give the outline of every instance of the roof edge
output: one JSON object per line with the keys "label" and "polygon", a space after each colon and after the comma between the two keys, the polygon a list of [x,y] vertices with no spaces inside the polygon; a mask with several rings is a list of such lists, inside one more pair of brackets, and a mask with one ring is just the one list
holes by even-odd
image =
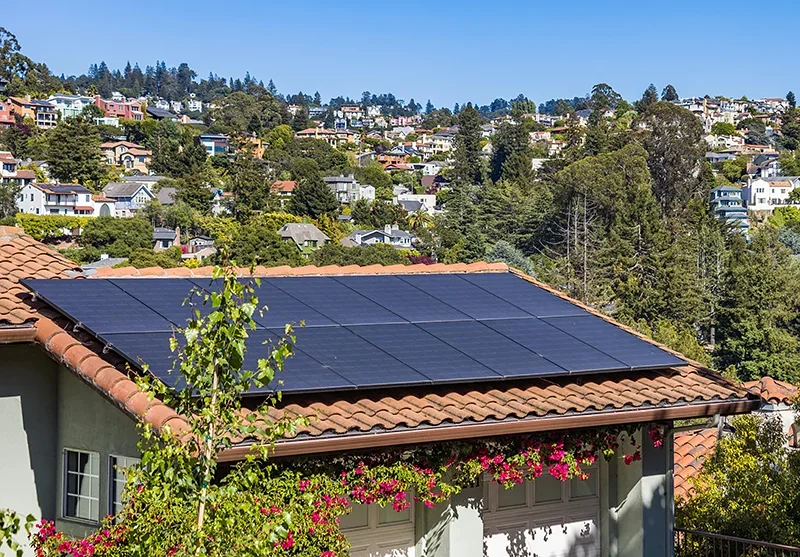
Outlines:
{"label": "roof edge", "polygon": [[[750,399],[728,399],[668,407],[625,410],[603,411],[564,416],[537,417],[511,421],[501,421],[489,423],[457,424],[375,433],[344,434],[334,437],[284,440],[276,442],[271,454],[275,457],[297,456],[318,453],[371,449],[388,446],[407,445],[495,436],[598,427],[636,423],[707,417],[719,414],[729,415],[747,413],[759,407],[761,401]],[[219,462],[231,462],[243,459],[250,453],[255,445],[249,444],[229,448],[221,453]]]}

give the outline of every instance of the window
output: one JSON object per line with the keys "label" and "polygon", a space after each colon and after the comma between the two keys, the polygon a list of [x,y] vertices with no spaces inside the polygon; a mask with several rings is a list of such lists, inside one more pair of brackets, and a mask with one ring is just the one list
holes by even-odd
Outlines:
{"label": "window", "polygon": [[116,515],[123,507],[123,496],[126,480],[126,471],[130,466],[139,462],[139,459],[128,457],[112,456],[109,457],[109,504],[108,506],[109,514]]}
{"label": "window", "polygon": [[30,201],[34,201],[34,195],[32,192],[30,195]]}
{"label": "window", "polygon": [[85,197],[86,202],[90,202],[90,194],[87,194]]}
{"label": "window", "polygon": [[171,243],[169,240],[162,240],[161,243],[163,248],[169,248]]}
{"label": "window", "polygon": [[63,507],[62,512],[64,517],[95,522],[99,521],[99,453],[87,452],[65,449],[63,456],[64,467],[63,490]]}

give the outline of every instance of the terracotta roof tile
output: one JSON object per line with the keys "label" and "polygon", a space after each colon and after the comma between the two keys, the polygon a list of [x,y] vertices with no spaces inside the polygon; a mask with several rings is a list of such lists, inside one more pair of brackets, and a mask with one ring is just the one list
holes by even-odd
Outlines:
{"label": "terracotta roof tile", "polygon": [[798,388],[786,382],[775,380],[770,377],[764,377],[759,380],[743,383],[744,387],[759,395],[766,403],[773,404],[783,404],[790,405],[797,396]]}
{"label": "terracotta roof tile", "polygon": [[676,497],[686,498],[693,489],[690,479],[700,471],[703,463],[713,452],[717,439],[717,427],[695,430],[676,433],[674,437],[674,493]]}

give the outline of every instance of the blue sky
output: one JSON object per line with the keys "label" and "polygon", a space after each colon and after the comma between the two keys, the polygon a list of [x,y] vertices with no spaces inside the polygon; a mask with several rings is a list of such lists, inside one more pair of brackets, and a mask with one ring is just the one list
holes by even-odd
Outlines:
{"label": "blue sky", "polygon": [[28,57],[45,62],[56,74],[83,74],[90,64],[105,60],[111,68],[122,68],[128,60],[144,66],[163,59],[171,67],[185,61],[203,77],[211,70],[225,77],[240,77],[247,71],[266,82],[272,77],[281,92],[320,92],[325,100],[337,95],[360,97],[362,91],[387,92],[425,104],[429,97],[436,106],[472,101],[487,105],[495,97],[512,98],[521,92],[538,103],[554,98],[586,94],[594,83],[607,82],[629,100],[638,98],[651,81],[660,91],[666,83],[673,83],[681,96],[712,94],[756,97],[785,95],[792,88],[800,94],[800,65],[796,43],[800,4],[794,0],[768,0],[758,3],[743,0],[639,1],[440,0],[389,2],[353,0],[242,1],[178,0],[115,2],[38,0],[4,12],[0,24],[16,35]]}

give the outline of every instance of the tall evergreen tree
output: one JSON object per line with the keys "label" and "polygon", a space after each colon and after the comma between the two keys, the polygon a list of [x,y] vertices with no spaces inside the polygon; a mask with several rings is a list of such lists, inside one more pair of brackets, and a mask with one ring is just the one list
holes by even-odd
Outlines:
{"label": "tall evergreen tree", "polygon": [[330,188],[318,176],[303,179],[293,192],[289,207],[292,212],[297,215],[310,217],[314,219],[318,218],[323,215],[334,215],[339,208],[339,204]]}
{"label": "tall evergreen tree", "polygon": [[791,109],[793,109],[796,107],[796,103],[795,94],[791,91],[789,91],[786,96],[786,99]]}
{"label": "tall evergreen tree", "polygon": [[425,109],[425,113],[428,114],[432,113],[434,110],[435,109],[433,104],[432,104],[430,99],[428,99]]}
{"label": "tall evergreen tree", "polygon": [[679,100],[679,97],[674,86],[669,84],[662,90],[661,100],[667,102],[674,102]]}
{"label": "tall evergreen tree", "polygon": [[48,133],[47,140],[47,157],[50,175],[57,180],[67,183],[77,183],[89,187],[97,187],[103,172],[100,147],[101,138],[96,126],[85,119],[78,117],[65,120],[61,122]]}
{"label": "tall evergreen tree", "polygon": [[482,183],[483,177],[483,167],[481,157],[481,118],[479,113],[469,102],[458,116],[457,123],[459,128],[455,138],[455,148],[453,176],[456,183],[460,185],[474,185]]}
{"label": "tall evergreen tree", "polygon": [[651,83],[648,87],[643,94],[641,99],[635,103],[635,107],[638,112],[643,112],[651,105],[659,100],[657,90],[655,86]]}

